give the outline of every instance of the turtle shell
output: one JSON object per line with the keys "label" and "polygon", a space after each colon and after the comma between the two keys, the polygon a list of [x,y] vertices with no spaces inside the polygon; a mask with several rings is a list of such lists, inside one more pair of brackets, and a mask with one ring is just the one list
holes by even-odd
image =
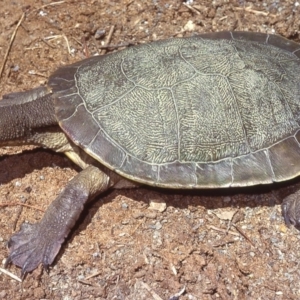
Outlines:
{"label": "turtle shell", "polygon": [[246,186],[283,181],[300,175],[300,45],[278,36],[259,33],[239,32],[220,32],[184,38],[174,38],[131,47],[111,54],[93,57],[59,69],[50,77],[49,85],[54,94],[57,118],[61,127],[71,140],[104,165],[127,178],[145,184],[171,188],[208,188]]}

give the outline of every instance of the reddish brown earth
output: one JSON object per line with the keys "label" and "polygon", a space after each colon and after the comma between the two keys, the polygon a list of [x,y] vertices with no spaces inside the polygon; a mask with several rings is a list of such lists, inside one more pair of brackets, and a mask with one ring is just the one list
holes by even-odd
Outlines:
{"label": "reddish brown earth", "polygon": [[[286,228],[281,217],[280,203],[289,186],[283,187],[252,188],[247,190],[182,192],[166,191],[144,188],[107,193],[89,205],[76,228],[66,242],[48,273],[39,268],[27,276],[22,284],[0,272],[0,299],[170,299],[185,286],[185,291],[179,300],[210,299],[300,299],[300,257],[299,234],[296,230]],[[267,1],[194,0],[189,7],[176,0],[115,1],[111,0],[65,1],[2,0],[0,10],[0,65],[2,64],[13,33],[23,13],[25,17],[11,46],[0,82],[0,96],[9,92],[26,90],[45,83],[48,77],[57,67],[74,62],[95,54],[105,54],[100,48],[108,39],[110,29],[114,28],[108,45],[135,44],[177,36],[186,36],[197,33],[227,30],[245,30],[280,34],[296,42],[300,41],[299,1]],[[6,246],[8,239],[23,221],[35,222],[41,219],[43,213],[37,209],[45,210],[66,184],[79,170],[63,156],[45,150],[15,147],[1,148],[0,195],[0,246],[1,268],[8,253]],[[161,212],[150,207],[152,201],[166,203],[166,209]],[[8,271],[20,276],[20,268],[9,266]],[[17,204],[23,202],[33,207],[22,207]]]}

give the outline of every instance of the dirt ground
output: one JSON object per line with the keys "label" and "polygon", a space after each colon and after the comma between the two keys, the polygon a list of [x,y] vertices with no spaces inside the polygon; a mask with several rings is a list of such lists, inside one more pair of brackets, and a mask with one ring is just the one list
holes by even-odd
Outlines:
{"label": "dirt ground", "polygon": [[[0,271],[0,299],[6,299],[173,299],[187,300],[202,299],[300,299],[300,253],[299,232],[286,227],[281,216],[280,204],[283,198],[294,186],[294,182],[277,186],[236,190],[180,192],[145,188],[108,192],[90,204],[47,273],[41,267],[29,274],[21,284]],[[255,0],[251,1],[207,0],[182,1],[172,0],[115,1],[111,0],[64,1],[34,0],[2,0],[0,10],[0,66],[9,50],[0,83],[0,96],[7,93],[29,89],[46,83],[48,77],[57,67],[77,61],[89,56],[115,50],[102,48],[107,44],[112,46],[142,43],[177,36],[187,36],[197,33],[227,30],[254,31],[279,34],[300,43],[300,1]],[[45,150],[16,147],[1,148],[0,195],[0,257],[3,265],[8,253],[6,245],[10,236],[24,221],[33,222],[40,220],[43,214],[39,209],[45,210],[66,184],[80,170],[65,157]],[[9,49],[10,40],[24,12],[25,16]],[[19,276],[21,270],[11,264],[7,270]],[[32,207],[23,207],[17,203],[25,203]],[[175,295],[184,289],[182,296]],[[153,209],[152,205],[157,202],[157,207]]]}

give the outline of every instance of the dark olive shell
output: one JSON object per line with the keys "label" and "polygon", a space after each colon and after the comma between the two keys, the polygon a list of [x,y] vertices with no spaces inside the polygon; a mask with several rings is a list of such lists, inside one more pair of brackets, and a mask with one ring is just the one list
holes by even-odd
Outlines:
{"label": "dark olive shell", "polygon": [[300,172],[300,45],[278,36],[258,33],[240,32],[221,32],[159,41],[132,47],[108,55],[93,57],[60,69],[51,76],[49,85],[55,95],[55,107],[60,126],[72,141],[101,163],[127,178],[146,184],[171,188],[204,188],[245,186],[282,181],[298,176]]}

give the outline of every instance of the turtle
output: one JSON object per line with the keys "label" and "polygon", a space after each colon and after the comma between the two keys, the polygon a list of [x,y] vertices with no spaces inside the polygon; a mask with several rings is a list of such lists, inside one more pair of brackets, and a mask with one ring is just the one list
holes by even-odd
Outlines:
{"label": "turtle", "polygon": [[[41,263],[45,268],[52,264],[63,243],[89,200],[112,188],[126,188],[148,185],[159,188],[184,189],[208,189],[246,187],[285,181],[297,177],[300,173],[300,44],[276,35],[251,32],[216,32],[156,41],[131,47],[101,56],[94,56],[58,69],[49,78],[47,85],[38,87],[31,90],[4,95],[0,103],[0,146],[30,144],[48,148],[65,154],[82,169],[66,186],[56,199],[52,202],[39,223],[22,225],[20,231],[12,235],[8,242],[9,254],[5,265],[12,263],[22,268],[22,275],[32,271]],[[300,226],[300,216],[299,191],[283,199],[282,210],[285,221],[288,225]]]}

